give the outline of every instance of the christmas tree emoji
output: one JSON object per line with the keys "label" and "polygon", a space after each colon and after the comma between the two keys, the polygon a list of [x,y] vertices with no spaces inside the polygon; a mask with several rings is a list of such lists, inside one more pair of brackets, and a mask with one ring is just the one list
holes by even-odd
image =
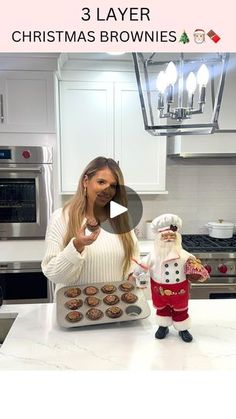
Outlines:
{"label": "christmas tree emoji", "polygon": [[179,42],[182,42],[184,44],[191,42],[190,41],[188,36],[185,30],[184,30],[180,37]]}

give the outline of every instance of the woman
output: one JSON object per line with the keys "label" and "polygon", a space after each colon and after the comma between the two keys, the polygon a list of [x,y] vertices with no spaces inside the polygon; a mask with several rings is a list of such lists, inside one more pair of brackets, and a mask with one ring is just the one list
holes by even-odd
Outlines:
{"label": "woman", "polygon": [[[113,234],[98,226],[94,226],[93,232],[88,232],[88,222],[93,225],[95,220],[99,222],[106,221],[109,213],[109,204],[112,199],[122,205],[126,205],[126,200],[123,176],[119,167],[113,159],[101,157],[97,157],[88,164],[80,178],[77,191],[73,197],[64,207],[57,210],[53,213],[46,235],[46,252],[42,264],[43,273],[59,288],[64,285],[83,284],[101,282],[120,281],[128,278],[133,270],[132,257],[139,258],[138,243],[135,233],[127,228],[128,220],[127,212],[106,222],[110,223]],[[129,231],[120,235],[119,231]]]}

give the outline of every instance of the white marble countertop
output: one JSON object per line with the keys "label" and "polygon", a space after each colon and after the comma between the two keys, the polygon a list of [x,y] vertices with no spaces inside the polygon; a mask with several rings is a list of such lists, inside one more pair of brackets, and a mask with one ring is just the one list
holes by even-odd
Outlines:
{"label": "white marble countertop", "polygon": [[190,343],[184,343],[172,326],[168,336],[162,341],[155,339],[154,335],[157,328],[155,314],[155,309],[151,309],[152,315],[144,320],[133,321],[114,324],[68,329],[59,328],[55,321],[55,304],[15,305],[1,306],[0,311],[0,318],[8,313],[18,313],[17,317],[0,350],[0,370],[135,370],[149,371],[154,370],[236,370],[236,300],[190,300],[190,312],[192,320],[191,331],[195,339]]}
{"label": "white marble countertop", "polygon": [[45,252],[45,240],[0,240],[0,263],[14,262],[33,261],[41,261]]}

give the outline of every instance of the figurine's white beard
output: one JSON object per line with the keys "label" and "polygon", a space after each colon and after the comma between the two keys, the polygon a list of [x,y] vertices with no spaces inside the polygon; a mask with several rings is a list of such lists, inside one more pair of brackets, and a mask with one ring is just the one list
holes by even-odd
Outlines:
{"label": "figurine's white beard", "polygon": [[176,233],[176,237],[175,241],[163,241],[161,238],[161,234],[158,234],[158,236],[154,243],[155,251],[155,253],[158,257],[159,262],[162,263],[169,260],[179,257],[182,249],[181,239],[181,235],[178,233]]}

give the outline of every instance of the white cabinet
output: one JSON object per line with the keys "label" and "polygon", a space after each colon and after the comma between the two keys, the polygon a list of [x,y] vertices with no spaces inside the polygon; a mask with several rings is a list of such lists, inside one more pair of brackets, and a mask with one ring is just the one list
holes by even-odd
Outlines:
{"label": "white cabinet", "polygon": [[79,177],[88,162],[98,156],[114,156],[113,129],[113,87],[112,83],[86,82],[60,82],[60,89],[60,163],[61,167],[60,174],[60,189],[62,193],[73,193],[76,191]]}
{"label": "white cabinet", "polygon": [[62,194],[75,193],[79,177],[86,164],[93,158],[99,156],[111,157],[118,161],[125,178],[126,184],[139,193],[165,193],[166,145],[166,138],[153,137],[144,130],[136,83],[113,81],[61,81],[60,86],[60,176],[60,189]]}
{"label": "white cabinet", "polygon": [[136,83],[115,83],[115,155],[119,162],[125,178],[126,184],[139,193],[146,193],[165,192],[166,153],[166,138],[152,136],[145,131],[143,126],[143,122]]}
{"label": "white cabinet", "polygon": [[54,111],[54,79],[53,72],[41,71],[0,71],[0,132],[48,133],[55,132]]}

